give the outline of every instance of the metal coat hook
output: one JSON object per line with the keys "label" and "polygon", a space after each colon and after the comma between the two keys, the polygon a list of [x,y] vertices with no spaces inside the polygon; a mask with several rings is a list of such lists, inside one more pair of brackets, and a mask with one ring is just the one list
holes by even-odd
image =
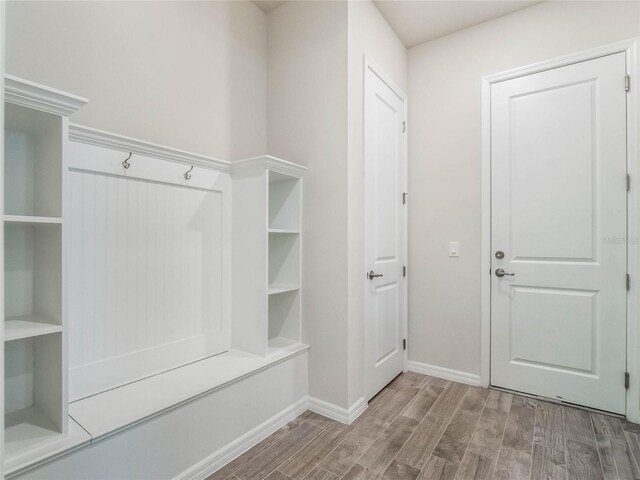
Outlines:
{"label": "metal coat hook", "polygon": [[123,166],[125,170],[129,168],[131,165],[129,161],[132,156],[132,152],[130,152],[129,156],[122,162],[122,166]]}
{"label": "metal coat hook", "polygon": [[190,169],[186,172],[184,173],[184,177],[186,180],[190,180],[191,178],[191,174],[189,173],[193,170],[194,166],[192,165]]}

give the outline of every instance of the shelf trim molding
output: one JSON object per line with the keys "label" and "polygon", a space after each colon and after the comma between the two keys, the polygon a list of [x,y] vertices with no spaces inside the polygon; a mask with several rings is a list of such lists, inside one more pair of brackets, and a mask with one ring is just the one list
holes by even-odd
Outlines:
{"label": "shelf trim molding", "polygon": [[245,174],[263,170],[268,170],[297,178],[302,178],[308,169],[301,165],[269,155],[262,155],[232,162],[232,174]]}
{"label": "shelf trim molding", "polygon": [[5,101],[14,104],[42,111],[48,113],[63,116],[69,116],[74,113],[88,102],[86,98],[46,86],[12,75],[6,74],[4,78],[5,82]]}
{"label": "shelf trim molding", "polygon": [[227,161],[146,141],[78,124],[69,123],[69,140],[77,142],[117,150],[159,159],[167,160],[187,165],[193,165],[228,173],[231,171],[231,164]]}

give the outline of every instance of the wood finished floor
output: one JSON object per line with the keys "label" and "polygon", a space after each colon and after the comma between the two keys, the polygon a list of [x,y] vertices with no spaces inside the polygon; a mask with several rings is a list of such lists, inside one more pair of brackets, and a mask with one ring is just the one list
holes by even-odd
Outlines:
{"label": "wood finished floor", "polygon": [[211,476],[206,480],[414,480],[519,479],[572,480],[610,479],[623,480],[640,479],[640,426],[612,417],[496,391],[468,386],[410,372],[398,377],[370,402],[369,408],[349,427],[311,412],[305,413]]}

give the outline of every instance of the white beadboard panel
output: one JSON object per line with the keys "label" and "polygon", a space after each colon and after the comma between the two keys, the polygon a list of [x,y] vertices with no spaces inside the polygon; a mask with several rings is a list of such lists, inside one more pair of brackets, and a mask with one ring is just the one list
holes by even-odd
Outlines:
{"label": "white beadboard panel", "polygon": [[118,151],[70,142],[70,275],[69,330],[70,398],[74,400],[170,369],[189,362],[226,351],[229,347],[230,221],[230,180],[228,174],[196,166],[189,181],[184,178],[185,165],[136,155],[130,159],[131,167],[125,170],[120,163],[129,155]]}

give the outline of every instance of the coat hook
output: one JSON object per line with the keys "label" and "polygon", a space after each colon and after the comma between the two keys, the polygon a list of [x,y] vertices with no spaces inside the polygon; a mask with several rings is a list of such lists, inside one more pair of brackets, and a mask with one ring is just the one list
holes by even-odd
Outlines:
{"label": "coat hook", "polygon": [[132,156],[132,152],[130,152],[129,156],[122,162],[122,166],[123,166],[125,170],[129,168],[131,165],[129,161]]}
{"label": "coat hook", "polygon": [[190,169],[186,172],[184,173],[184,177],[186,180],[190,180],[191,178],[191,174],[189,173],[193,170],[194,166],[192,165]]}

